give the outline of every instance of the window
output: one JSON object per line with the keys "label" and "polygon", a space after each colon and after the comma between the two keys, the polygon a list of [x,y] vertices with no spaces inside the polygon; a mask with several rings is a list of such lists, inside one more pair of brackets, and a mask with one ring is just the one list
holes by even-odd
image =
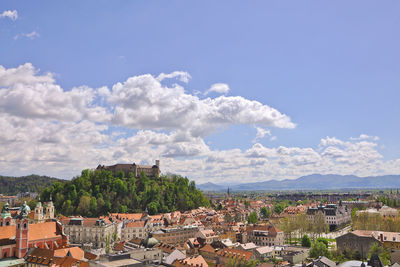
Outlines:
{"label": "window", "polygon": [[24,229],[28,228],[27,227],[27,224],[25,222],[24,224]]}

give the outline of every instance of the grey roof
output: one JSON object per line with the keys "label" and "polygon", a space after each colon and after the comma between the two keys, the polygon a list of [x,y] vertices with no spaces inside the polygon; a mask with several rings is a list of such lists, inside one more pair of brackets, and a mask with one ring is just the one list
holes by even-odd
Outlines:
{"label": "grey roof", "polygon": [[335,267],[337,266],[336,263],[327,258],[323,256],[320,257],[312,262],[312,266],[325,267]]}

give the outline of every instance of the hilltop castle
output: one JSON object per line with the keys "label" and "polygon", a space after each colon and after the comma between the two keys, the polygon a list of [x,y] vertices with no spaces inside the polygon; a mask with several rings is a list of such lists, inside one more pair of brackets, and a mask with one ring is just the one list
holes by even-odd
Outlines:
{"label": "hilltop castle", "polygon": [[115,174],[119,172],[119,171],[123,171],[126,177],[128,177],[129,173],[132,172],[135,177],[139,177],[141,172],[143,171],[146,176],[149,177],[158,177],[160,174],[160,161],[156,160],[154,165],[138,165],[134,163],[132,164],[117,164],[109,166],[100,165],[95,169],[100,169],[112,171]]}

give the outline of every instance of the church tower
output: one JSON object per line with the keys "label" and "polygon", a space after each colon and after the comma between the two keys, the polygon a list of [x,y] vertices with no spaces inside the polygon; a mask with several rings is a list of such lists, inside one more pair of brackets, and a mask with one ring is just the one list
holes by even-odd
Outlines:
{"label": "church tower", "polygon": [[39,197],[39,201],[36,206],[34,212],[35,212],[34,214],[34,218],[35,222],[42,222],[44,218],[43,211],[43,207],[41,201],[40,203],[40,199]]}
{"label": "church tower", "polygon": [[27,252],[28,250],[29,230],[29,222],[27,218],[17,219],[16,230],[16,238],[15,236],[16,244],[16,255],[14,255],[18,258],[23,258]]}
{"label": "church tower", "polygon": [[46,209],[45,219],[54,219],[54,206],[52,201],[52,197],[50,195],[50,200],[47,204]]}

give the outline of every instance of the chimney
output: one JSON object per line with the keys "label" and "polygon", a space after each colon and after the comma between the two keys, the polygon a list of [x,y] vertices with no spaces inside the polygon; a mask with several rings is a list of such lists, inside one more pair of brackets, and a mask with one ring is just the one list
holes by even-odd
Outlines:
{"label": "chimney", "polygon": [[381,242],[383,242],[383,233],[381,233],[380,236]]}
{"label": "chimney", "polygon": [[155,164],[159,169],[160,167],[160,160],[156,160],[155,163]]}

